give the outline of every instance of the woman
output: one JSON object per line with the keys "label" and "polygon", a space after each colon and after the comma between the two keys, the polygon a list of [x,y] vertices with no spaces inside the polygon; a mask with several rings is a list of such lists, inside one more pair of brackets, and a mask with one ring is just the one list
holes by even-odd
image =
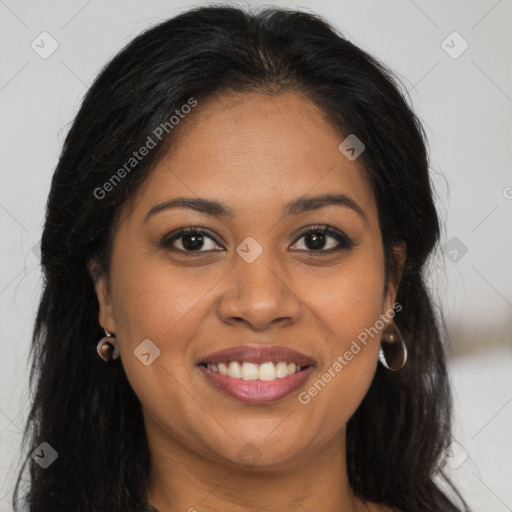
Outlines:
{"label": "woman", "polygon": [[464,500],[442,489],[442,452],[450,443],[450,395],[439,323],[424,282],[424,267],[438,240],[439,228],[430,185],[424,131],[385,66],[342,37],[318,16],[284,9],[267,9],[255,13],[225,5],[190,10],[139,35],[105,67],[87,94],[66,139],[52,183],[42,243],[44,290],[35,326],[32,376],[34,398],[25,433],[31,484],[23,500],[29,511],[292,511],[467,511]]}

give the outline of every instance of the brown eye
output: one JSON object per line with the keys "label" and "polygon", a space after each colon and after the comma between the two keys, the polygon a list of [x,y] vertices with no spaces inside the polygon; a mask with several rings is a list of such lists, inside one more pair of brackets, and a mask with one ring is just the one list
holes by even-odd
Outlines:
{"label": "brown eye", "polygon": [[164,239],[161,245],[166,248],[169,248],[184,252],[206,252],[217,249],[219,247],[214,238],[207,232],[201,229],[192,227],[190,228],[185,228],[170,236]]}
{"label": "brown eye", "polygon": [[[295,248],[295,250],[301,250],[316,252],[331,252],[343,249],[350,249],[354,245],[348,237],[341,232],[324,225],[325,226],[314,226],[302,233],[298,240],[304,239],[304,248]],[[298,245],[297,241],[294,245]]]}

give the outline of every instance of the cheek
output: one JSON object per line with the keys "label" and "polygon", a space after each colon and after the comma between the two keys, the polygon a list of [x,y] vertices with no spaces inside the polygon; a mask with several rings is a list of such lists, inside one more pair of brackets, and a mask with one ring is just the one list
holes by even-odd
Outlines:
{"label": "cheek", "polygon": [[[190,361],[190,344],[201,318],[202,299],[214,285],[216,280],[206,274],[203,279],[193,277],[194,269],[175,267],[164,262],[149,262],[150,258],[118,256],[112,268],[111,279],[113,294],[113,308],[115,320],[119,325],[119,346],[122,364],[128,380],[146,412],[162,425],[172,425],[176,435],[182,436],[183,442],[187,436],[188,425],[194,424],[198,406],[194,398],[186,389],[190,376],[190,368],[182,363]],[[160,351],[158,357],[146,367],[135,354],[146,340],[150,340]],[[172,415],[171,421],[169,412],[180,410],[180,415]]]}
{"label": "cheek", "polygon": [[367,328],[374,325],[382,312],[384,287],[384,272],[383,263],[378,251],[374,253],[362,251],[360,256],[355,256],[342,265],[332,268],[329,273],[321,276],[298,279],[296,284],[300,290],[300,296],[320,321],[320,326],[332,341],[332,347],[341,350]]}
{"label": "cheek", "polygon": [[309,308],[313,309],[314,315],[324,340],[322,365],[311,387],[305,390],[302,403],[309,401],[305,407],[310,408],[311,416],[324,417],[321,411],[330,410],[324,424],[325,436],[331,435],[335,430],[348,421],[363,399],[372,381],[377,363],[380,340],[380,333],[375,331],[376,323],[380,320],[383,304],[384,278],[383,260],[379,251],[375,250],[352,260],[345,265],[336,269],[328,279],[310,280],[303,290]]}
{"label": "cheek", "polygon": [[193,311],[195,306],[213,285],[212,274],[204,274],[203,278],[197,278],[198,270],[175,266],[162,261],[156,261],[144,257],[128,259],[122,256],[117,259],[116,269],[112,273],[113,295],[113,307],[115,319],[119,322],[130,345],[140,339],[153,337],[161,341],[171,336],[174,328],[181,330],[188,324],[182,320]]}
{"label": "cheek", "polygon": [[[197,331],[206,316],[214,307],[211,294],[222,275],[207,268],[189,268],[171,264],[163,258],[156,259],[135,251],[113,253],[111,278],[114,316],[118,328],[119,349],[125,372],[141,401],[151,403],[153,394],[164,389],[179,389],[181,383],[188,381],[193,348],[191,341],[197,338]],[[149,340],[157,346],[160,352],[154,364],[145,367],[136,356],[145,340]],[[167,399],[178,401],[182,398],[188,399],[188,393],[169,393]]]}

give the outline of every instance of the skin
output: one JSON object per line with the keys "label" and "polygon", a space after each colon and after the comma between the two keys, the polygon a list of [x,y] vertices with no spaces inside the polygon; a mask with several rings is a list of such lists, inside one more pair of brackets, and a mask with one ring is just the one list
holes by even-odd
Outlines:
{"label": "skin", "polygon": [[[380,334],[374,337],[306,406],[298,402],[297,392],[272,404],[247,405],[210,386],[195,365],[200,357],[214,351],[243,344],[284,345],[314,357],[319,365],[299,392],[306,390],[347,350],[365,328],[372,326],[395,302],[397,283],[390,283],[385,295],[384,256],[375,198],[360,160],[350,161],[337,149],[342,139],[314,105],[298,93],[288,92],[277,95],[228,93],[200,103],[180,125],[173,146],[122,209],[114,234],[110,276],[96,277],[100,325],[116,334],[123,368],[142,405],[152,463],[149,502],[161,511],[314,511],[335,512],[383,511],[391,509],[356,500],[349,486],[345,463],[346,423],[359,406],[373,378],[378,360]],[[233,218],[222,218],[187,209],[164,210],[144,220],[153,206],[181,195],[214,199],[226,204],[237,212]],[[326,193],[346,194],[361,207],[363,216],[350,208],[333,205],[282,218],[282,205],[303,195],[314,196]],[[317,249],[299,230],[317,224],[328,224],[347,235],[356,245],[321,256],[321,250],[340,246],[329,234]],[[166,248],[158,245],[167,235],[189,225],[209,229],[215,239],[205,238],[199,253],[185,250],[186,235]],[[249,235],[261,245],[263,253],[250,264],[236,253],[235,248]],[[161,355],[147,367],[132,352],[146,338],[159,347]],[[258,455],[251,466],[244,466],[238,454],[249,442]],[[398,247],[396,256],[403,261],[404,247]]]}

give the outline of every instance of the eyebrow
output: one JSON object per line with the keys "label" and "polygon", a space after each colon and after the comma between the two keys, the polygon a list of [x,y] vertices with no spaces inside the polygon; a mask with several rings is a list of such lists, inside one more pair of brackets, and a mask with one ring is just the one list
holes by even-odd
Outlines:
{"label": "eyebrow", "polygon": [[[174,209],[189,209],[217,217],[226,218],[233,218],[236,214],[234,209],[220,202],[211,199],[180,196],[176,198],[159,204],[150,209],[145,218],[144,223],[148,221],[153,216],[163,211]],[[365,214],[361,207],[351,198],[343,194],[325,194],[317,196],[302,196],[284,205],[282,217],[302,214],[308,211],[317,210],[331,205],[349,208],[356,212],[367,222],[368,222]]]}

